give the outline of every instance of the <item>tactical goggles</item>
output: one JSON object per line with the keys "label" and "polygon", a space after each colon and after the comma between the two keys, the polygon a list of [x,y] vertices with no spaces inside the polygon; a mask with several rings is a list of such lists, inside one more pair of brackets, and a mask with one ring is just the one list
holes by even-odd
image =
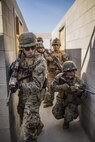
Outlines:
{"label": "tactical goggles", "polygon": [[31,50],[29,49],[34,50],[35,48],[35,46],[33,46],[29,47],[23,48],[27,51]]}
{"label": "tactical goggles", "polygon": [[59,46],[59,44],[53,44],[53,46]]}
{"label": "tactical goggles", "polygon": [[72,70],[68,70],[65,72],[73,72],[77,70],[73,69]]}

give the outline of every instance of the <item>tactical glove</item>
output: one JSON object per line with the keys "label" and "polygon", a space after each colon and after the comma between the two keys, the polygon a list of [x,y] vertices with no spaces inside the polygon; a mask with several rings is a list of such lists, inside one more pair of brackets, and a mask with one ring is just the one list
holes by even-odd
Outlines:
{"label": "tactical glove", "polygon": [[70,86],[71,91],[74,92],[78,91],[78,87],[74,86]]}
{"label": "tactical glove", "polygon": [[66,83],[65,83],[61,85],[58,85],[57,90],[60,91],[61,90],[66,91],[70,88],[68,84]]}
{"label": "tactical glove", "polygon": [[9,91],[10,89],[12,93],[15,93],[17,89],[17,87],[13,85],[10,85],[9,87]]}
{"label": "tactical glove", "polygon": [[50,56],[49,56],[45,58],[49,61],[53,61],[53,58]]}
{"label": "tactical glove", "polygon": [[17,80],[15,77],[11,77],[9,81],[9,91],[10,89],[12,93],[15,93],[18,87]]}

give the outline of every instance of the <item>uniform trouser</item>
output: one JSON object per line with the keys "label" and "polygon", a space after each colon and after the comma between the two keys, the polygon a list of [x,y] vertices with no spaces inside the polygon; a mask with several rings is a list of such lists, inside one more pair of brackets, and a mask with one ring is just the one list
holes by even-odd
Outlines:
{"label": "uniform trouser", "polygon": [[54,92],[49,88],[51,88],[51,84],[54,79],[56,75],[55,72],[53,72],[49,71],[48,76],[48,85],[47,86],[48,90],[46,90],[46,91],[45,95],[46,93],[44,101],[45,103],[49,103],[53,101],[54,96]]}
{"label": "uniform trouser", "polygon": [[67,122],[73,121],[72,120],[77,118],[79,114],[78,111],[78,105],[77,105],[73,103],[70,103],[66,106],[64,116],[64,121]]}
{"label": "uniform trouser", "polygon": [[73,104],[71,103],[65,106],[64,107],[64,103],[60,102],[61,103],[56,102],[55,106],[53,107],[52,112],[54,116],[56,119],[60,119],[64,118],[65,123],[66,122],[68,122],[72,121],[72,120],[77,118],[79,114],[78,113],[78,105]]}
{"label": "uniform trouser", "polygon": [[60,119],[64,118],[64,114],[65,108],[63,104],[61,103],[56,103],[52,110],[52,112],[54,116],[56,119]]}
{"label": "uniform trouser", "polygon": [[25,108],[26,97],[23,97],[23,95],[24,95],[22,91],[20,90],[18,95],[19,99],[18,106],[17,107],[17,111],[19,115],[20,119],[20,125],[22,125],[23,119],[24,108]]}
{"label": "uniform trouser", "polygon": [[49,88],[56,75],[55,72],[53,72],[49,71],[48,76],[48,86]]}
{"label": "uniform trouser", "polygon": [[38,129],[39,129],[42,122],[41,123],[39,112],[40,102],[41,104],[40,100],[37,95],[32,95],[28,97],[26,101],[23,115],[22,132],[23,130],[23,141],[26,142],[33,142],[31,141],[35,142],[34,141],[36,142],[37,140],[38,133]]}

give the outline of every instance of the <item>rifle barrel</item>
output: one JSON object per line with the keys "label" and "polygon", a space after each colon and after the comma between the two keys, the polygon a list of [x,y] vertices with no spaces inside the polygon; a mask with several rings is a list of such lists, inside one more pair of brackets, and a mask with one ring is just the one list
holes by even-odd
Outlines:
{"label": "rifle barrel", "polygon": [[94,95],[95,95],[95,92],[93,92],[87,89],[85,89],[85,91]]}
{"label": "rifle barrel", "polygon": [[9,90],[9,93],[6,100],[6,105],[9,106],[10,99],[11,95],[11,90]]}

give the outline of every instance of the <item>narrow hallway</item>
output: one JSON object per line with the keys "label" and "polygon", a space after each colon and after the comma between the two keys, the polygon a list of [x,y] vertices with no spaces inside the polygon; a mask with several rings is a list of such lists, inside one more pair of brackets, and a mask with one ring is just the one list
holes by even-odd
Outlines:
{"label": "narrow hallway", "polygon": [[79,120],[79,118],[76,120],[72,122],[71,121],[70,128],[67,130],[65,130],[61,127],[63,127],[63,120],[56,120],[53,116],[51,112],[52,108],[53,107],[43,108],[43,104],[42,103],[40,111],[42,122],[44,123],[44,127],[43,130],[38,139],[38,142],[91,142],[81,126]]}

